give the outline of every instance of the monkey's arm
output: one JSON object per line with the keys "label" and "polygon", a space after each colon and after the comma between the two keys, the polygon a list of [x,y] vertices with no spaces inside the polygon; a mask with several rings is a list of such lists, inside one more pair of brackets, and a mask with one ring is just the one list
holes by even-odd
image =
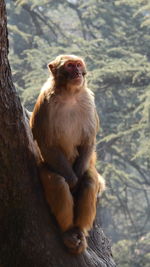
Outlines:
{"label": "monkey's arm", "polygon": [[93,137],[93,142],[91,144],[87,143],[78,147],[78,151],[79,155],[76,160],[74,164],[74,168],[73,168],[78,178],[81,178],[85,172],[89,167],[89,163],[93,153],[95,149],[96,135],[99,129],[99,118],[96,109],[95,110],[95,137]]}
{"label": "monkey's arm", "polygon": [[76,184],[78,180],[78,179],[71,166],[71,165],[64,154],[59,147],[55,147],[55,146],[48,147],[41,145],[40,149],[41,151],[42,157],[44,158],[44,162],[47,163],[50,170],[64,177],[70,188],[73,188]]}
{"label": "monkey's arm", "polygon": [[78,148],[79,155],[76,160],[74,164],[74,168],[73,168],[78,178],[81,178],[84,173],[88,168],[89,166],[89,162],[91,157],[94,150],[94,144],[89,145],[85,144],[86,145],[83,145],[79,147]]}

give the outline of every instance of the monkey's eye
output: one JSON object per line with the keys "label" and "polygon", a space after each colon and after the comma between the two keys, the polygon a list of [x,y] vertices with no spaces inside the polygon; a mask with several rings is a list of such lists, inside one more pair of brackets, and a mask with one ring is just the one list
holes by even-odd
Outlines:
{"label": "monkey's eye", "polygon": [[80,62],[77,62],[77,66],[79,69],[82,65]]}
{"label": "monkey's eye", "polygon": [[73,63],[69,63],[65,66],[68,68],[73,68],[74,66],[74,64]]}

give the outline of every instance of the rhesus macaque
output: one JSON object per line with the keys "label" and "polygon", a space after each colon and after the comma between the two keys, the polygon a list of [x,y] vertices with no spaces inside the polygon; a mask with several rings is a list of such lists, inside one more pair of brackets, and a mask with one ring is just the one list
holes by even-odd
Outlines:
{"label": "rhesus macaque", "polygon": [[60,55],[48,65],[51,75],[43,87],[36,103],[30,121],[30,123],[34,138],[38,145],[40,151],[42,162],[40,167],[41,179],[45,193],[46,198],[51,210],[55,217],[61,230],[63,242],[70,252],[77,254],[83,252],[87,246],[86,237],[93,224],[96,213],[96,206],[97,194],[105,189],[105,184],[103,179],[98,173],[95,167],[96,155],[95,149],[96,135],[98,128],[98,118],[95,106],[93,93],[88,89],[86,81],[86,68],[85,63],[82,58],[72,55]]}

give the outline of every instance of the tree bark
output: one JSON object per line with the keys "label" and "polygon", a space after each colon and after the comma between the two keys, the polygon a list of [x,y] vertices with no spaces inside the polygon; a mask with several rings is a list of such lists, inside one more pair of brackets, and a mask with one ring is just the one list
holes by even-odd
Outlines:
{"label": "tree bark", "polygon": [[82,267],[87,266],[114,267],[115,264],[111,256],[111,252],[108,240],[105,237],[101,229],[96,224],[93,229],[89,238],[89,248],[81,255],[75,256],[68,253],[63,246],[60,236],[59,230],[55,221],[51,214],[43,196],[42,187],[39,180],[36,164],[36,152],[33,141],[31,132],[23,109],[12,82],[11,72],[8,60],[8,50],[7,27],[5,4],[4,0],[1,0],[0,5],[0,267],[32,267],[75,266]]}

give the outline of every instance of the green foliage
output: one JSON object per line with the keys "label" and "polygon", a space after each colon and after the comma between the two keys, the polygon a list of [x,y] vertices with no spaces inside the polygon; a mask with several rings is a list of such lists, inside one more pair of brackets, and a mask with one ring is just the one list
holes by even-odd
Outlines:
{"label": "green foliage", "polygon": [[15,1],[7,0],[10,47],[10,59],[14,82],[24,105],[32,110],[41,87],[49,75],[46,65],[59,54],[68,53],[83,56],[86,60],[89,72],[88,77],[89,86],[94,90],[98,112],[101,119],[101,130],[97,139],[98,160],[97,167],[106,179],[107,189],[103,201],[104,213],[102,217],[104,229],[112,239],[114,254],[121,267],[144,266],[148,267],[148,263],[150,255],[149,251],[142,253],[142,245],[144,249],[150,227],[150,198],[149,194],[150,186],[150,99],[150,66],[149,5],[149,0],[133,0],[129,1],[121,0],[106,1],[102,0],[64,0],[50,0],[19,0]]}
{"label": "green foliage", "polygon": [[149,267],[150,257],[150,234],[149,234],[142,236],[136,243],[132,240],[122,240],[113,245],[112,250],[115,256],[115,261],[122,267],[126,267],[130,266],[137,267]]}

